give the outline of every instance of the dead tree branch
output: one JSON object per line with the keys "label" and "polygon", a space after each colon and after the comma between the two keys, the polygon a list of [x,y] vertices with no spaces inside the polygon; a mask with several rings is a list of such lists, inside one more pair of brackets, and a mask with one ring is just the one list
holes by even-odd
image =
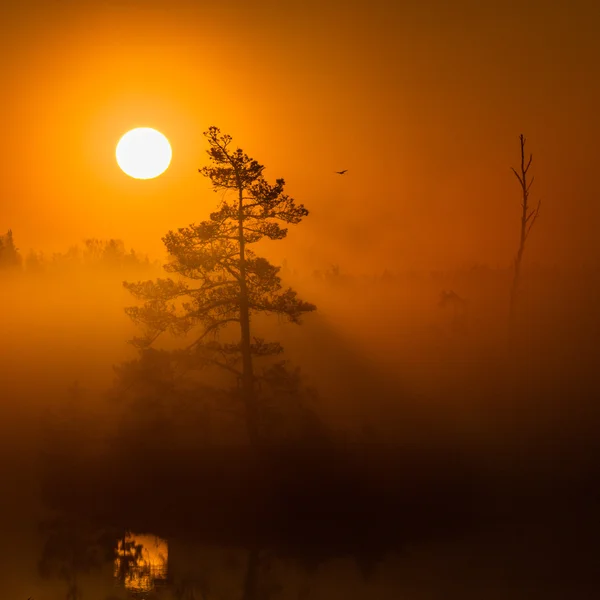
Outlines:
{"label": "dead tree branch", "polygon": [[532,228],[539,216],[541,204],[541,199],[538,203],[535,209],[530,209],[529,201],[530,191],[532,185],[534,181],[534,176],[528,182],[528,176],[534,155],[530,154],[526,163],[525,150],[526,139],[522,133],[519,138],[521,154],[520,173],[514,168],[510,168],[518,180],[521,188],[521,222],[519,244],[518,250],[514,262],[514,272],[510,295],[509,324],[509,335],[511,339],[514,337],[515,321],[517,298],[521,276],[521,270],[524,251],[526,243]]}

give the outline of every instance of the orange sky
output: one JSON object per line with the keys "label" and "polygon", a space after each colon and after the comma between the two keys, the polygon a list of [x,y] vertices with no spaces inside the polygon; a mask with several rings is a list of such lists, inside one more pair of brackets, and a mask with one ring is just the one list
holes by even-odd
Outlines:
{"label": "orange sky", "polygon": [[[0,180],[0,231],[13,228],[20,249],[62,250],[86,237],[119,237],[135,248],[159,255],[166,230],[206,218],[217,200],[196,170],[205,162],[203,131],[213,123],[234,136],[234,141],[267,166],[269,178],[286,177],[288,192],[311,209],[311,216],[276,250],[299,264],[317,268],[335,262],[348,270],[371,271],[411,268],[442,268],[475,263],[508,265],[516,248],[519,204],[517,183],[508,168],[518,162],[518,133],[525,132],[534,156],[534,198],[543,198],[543,208],[526,257],[542,262],[593,261],[598,254],[597,230],[600,219],[596,141],[600,133],[600,38],[600,8],[596,2],[420,0],[404,2],[388,0],[215,2],[174,0],[169,2],[124,0],[57,2],[28,0],[1,9],[2,127],[2,176]],[[124,132],[136,126],[153,126],[167,135],[173,144],[173,164],[164,176],[146,183],[129,178],[119,171],[114,158],[115,145]],[[350,170],[343,179],[332,172],[343,167]]]}

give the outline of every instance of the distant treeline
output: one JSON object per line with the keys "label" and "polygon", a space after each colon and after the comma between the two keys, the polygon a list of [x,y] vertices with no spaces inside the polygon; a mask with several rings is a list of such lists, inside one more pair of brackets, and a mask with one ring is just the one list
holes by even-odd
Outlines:
{"label": "distant treeline", "polygon": [[[309,272],[290,267],[284,259],[280,274],[283,279],[311,279],[318,282],[342,285],[346,284],[351,285],[379,282],[392,284],[403,282],[443,282],[451,278],[465,281],[502,280],[511,278],[514,270],[513,265],[493,266],[485,264],[476,264],[453,268],[441,269],[386,269],[365,273],[353,273],[336,264],[322,269],[315,269]],[[600,265],[596,266],[581,264],[575,264],[565,267],[554,264],[533,263],[523,267],[523,271],[534,276],[568,276],[594,278],[600,278]]]}
{"label": "distant treeline", "polygon": [[24,257],[15,242],[11,229],[4,235],[0,235],[0,269],[33,273],[68,270],[81,267],[91,267],[111,269],[132,269],[149,268],[155,266],[150,260],[148,256],[127,248],[122,240],[116,239],[103,240],[94,238],[85,239],[82,246],[75,245],[68,248],[66,252],[46,254],[40,251],[30,250]]}
{"label": "distant treeline", "polygon": [[9,268],[20,268],[22,264],[22,257],[15,245],[12,230],[8,230],[6,234],[0,236],[0,268],[4,269]]}
{"label": "distant treeline", "polygon": [[[31,250],[25,255],[16,245],[12,230],[8,230],[6,234],[0,236],[0,271],[19,271],[33,273],[48,271],[61,271],[78,268],[133,269],[147,268],[160,269],[160,263],[137,251],[132,248],[128,250],[123,240],[90,238],[84,239],[82,245],[72,245],[66,251],[47,254],[41,251]],[[447,283],[450,278],[456,281],[489,281],[508,280],[512,277],[513,269],[512,265],[492,266],[485,264],[475,264],[452,269],[384,269],[367,273],[351,273],[338,264],[333,264],[325,268],[309,270],[302,270],[292,266],[284,258],[279,275],[285,280],[310,280],[317,282],[336,285],[392,284],[410,282]],[[523,269],[531,275],[546,276],[564,276],[583,277],[588,280],[600,279],[600,266],[582,265],[573,264],[567,268],[551,265],[533,263]]]}

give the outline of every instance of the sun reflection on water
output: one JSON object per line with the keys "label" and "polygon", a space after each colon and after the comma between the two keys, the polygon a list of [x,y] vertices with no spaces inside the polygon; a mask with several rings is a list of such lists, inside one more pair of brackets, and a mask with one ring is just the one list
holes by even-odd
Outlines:
{"label": "sun reflection on water", "polygon": [[168,553],[168,546],[166,541],[156,536],[129,533],[118,542],[114,570],[114,576],[131,592],[150,592],[161,582],[165,581],[167,577]]}

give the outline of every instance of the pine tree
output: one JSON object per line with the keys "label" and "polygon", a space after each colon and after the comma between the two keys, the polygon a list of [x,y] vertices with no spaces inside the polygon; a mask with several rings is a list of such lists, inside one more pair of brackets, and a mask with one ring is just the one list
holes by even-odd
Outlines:
{"label": "pine tree", "polygon": [[[221,204],[208,220],[169,232],[163,239],[170,258],[164,269],[178,277],[123,284],[133,295],[144,301],[144,305],[125,309],[129,316],[145,328],[145,334],[131,341],[140,349],[147,349],[164,332],[179,335],[194,334],[194,341],[179,353],[189,367],[218,366],[235,376],[243,403],[246,427],[250,440],[254,443],[260,440],[261,418],[254,362],[257,358],[281,354],[282,348],[278,342],[266,342],[252,334],[252,315],[257,313],[276,314],[285,317],[293,323],[299,323],[303,314],[315,310],[315,306],[298,298],[294,289],[283,289],[278,268],[255,253],[250,246],[264,239],[280,240],[286,237],[288,230],[280,224],[298,224],[309,212],[284,193],[284,179],[277,179],[274,185],[269,184],[263,175],[264,167],[241,150],[232,148],[232,138],[213,126],[204,135],[208,139],[210,164],[198,171],[211,181],[214,192],[222,192]],[[239,341],[224,343],[219,340],[219,332],[232,326],[239,327]]]}
{"label": "pine tree", "polygon": [[22,258],[14,242],[12,230],[8,230],[7,234],[0,236],[0,268],[13,267],[20,267],[22,263]]}

